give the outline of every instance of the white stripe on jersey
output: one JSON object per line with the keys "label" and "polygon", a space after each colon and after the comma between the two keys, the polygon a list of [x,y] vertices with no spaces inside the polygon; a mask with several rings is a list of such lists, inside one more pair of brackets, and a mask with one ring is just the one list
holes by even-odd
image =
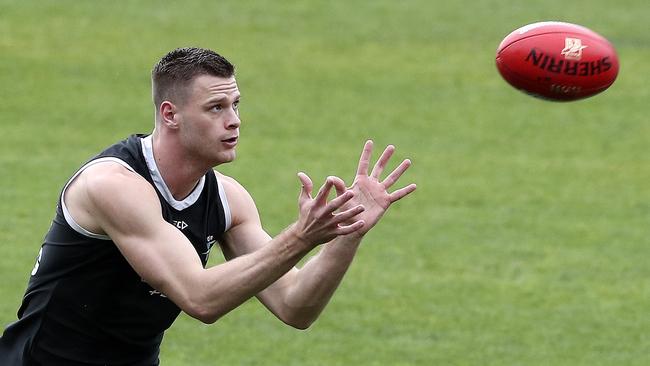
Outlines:
{"label": "white stripe on jersey", "polygon": [[89,162],[79,169],[67,183],[63,189],[61,196],[61,202],[63,214],[66,221],[74,230],[83,235],[92,238],[104,240],[111,240],[109,236],[102,234],[93,233],[79,225],[74,219],[67,208],[65,201],[65,193],[67,188],[76,177],[89,167],[95,164],[105,162],[115,162],[134,172],[136,171],[123,160],[115,157],[103,157]]}

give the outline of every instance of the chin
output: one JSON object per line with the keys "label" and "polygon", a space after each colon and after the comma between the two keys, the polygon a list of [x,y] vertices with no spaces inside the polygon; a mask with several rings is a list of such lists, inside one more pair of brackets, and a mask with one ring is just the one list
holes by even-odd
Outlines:
{"label": "chin", "polygon": [[215,166],[231,162],[235,160],[236,156],[235,150],[231,152],[219,154],[214,160],[215,162]]}

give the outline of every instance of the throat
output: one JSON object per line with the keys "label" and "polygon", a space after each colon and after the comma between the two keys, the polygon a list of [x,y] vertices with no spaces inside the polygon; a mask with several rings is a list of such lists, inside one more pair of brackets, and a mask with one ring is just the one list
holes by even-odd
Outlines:
{"label": "throat", "polygon": [[183,187],[179,186],[178,187],[174,186],[167,185],[169,191],[174,199],[178,201],[182,201],[188,198],[192,193],[196,191],[198,186],[204,181],[202,176],[201,179],[197,180],[192,184],[188,184]]}
{"label": "throat", "polygon": [[191,205],[197,201],[203,189],[205,181],[205,174],[209,169],[199,169],[190,164],[186,164],[171,156],[167,156],[163,153],[159,153],[154,157],[151,141],[151,137],[143,138],[142,150],[154,185],[165,201],[177,210],[181,210]]}
{"label": "throat", "polygon": [[187,169],[173,169],[171,170],[161,167],[162,164],[156,164],[160,167],[159,174],[161,187],[156,187],[165,191],[176,201],[184,201],[200,193],[203,187],[206,171],[190,171]]}

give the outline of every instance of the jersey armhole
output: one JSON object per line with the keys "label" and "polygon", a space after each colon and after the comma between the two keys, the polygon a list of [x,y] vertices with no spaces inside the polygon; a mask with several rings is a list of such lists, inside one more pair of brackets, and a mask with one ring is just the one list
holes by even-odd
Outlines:
{"label": "jersey armhole", "polygon": [[226,193],[223,185],[216,171],[213,170],[217,182],[219,193],[220,199],[223,208],[225,221],[225,225],[224,232],[229,230],[231,226],[232,221],[231,212],[228,201]]}
{"label": "jersey armhole", "polygon": [[64,187],[61,194],[61,207],[65,220],[70,227],[78,233],[91,238],[103,240],[112,240],[108,235],[94,233],[82,227],[74,220],[65,203],[65,193],[69,185],[87,168],[95,164],[105,162],[112,162],[117,163],[133,172],[136,172],[131,166],[121,159],[114,157],[104,157],[89,162],[80,168],[68,181]]}

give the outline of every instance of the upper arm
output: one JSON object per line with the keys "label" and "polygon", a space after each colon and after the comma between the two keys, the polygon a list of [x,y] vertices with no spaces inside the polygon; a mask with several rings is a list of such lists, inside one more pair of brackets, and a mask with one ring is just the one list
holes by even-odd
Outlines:
{"label": "upper arm", "polygon": [[190,303],[192,284],[197,283],[203,269],[200,260],[188,239],[178,230],[163,219],[159,200],[152,186],[136,173],[114,163],[99,163],[87,168],[68,186],[65,198],[68,209],[74,218],[86,226],[109,236],[132,267],[147,283],[167,296],[186,312],[192,307]]}
{"label": "upper arm", "polygon": [[271,239],[270,235],[263,229],[257,208],[252,198],[245,188],[234,179],[216,172],[216,173],[224,188],[231,214],[231,227],[224,234],[220,244],[227,259],[230,259],[255,251]]}
{"label": "upper arm", "polygon": [[[243,186],[233,179],[216,172],[223,185],[230,208],[232,221],[231,228],[224,235],[220,244],[227,260],[258,250],[273,238],[263,229],[258,211],[253,199]],[[257,295],[258,299],[273,313],[279,316],[282,307],[283,299],[288,289],[294,281],[298,269],[294,267],[266,289]]]}

